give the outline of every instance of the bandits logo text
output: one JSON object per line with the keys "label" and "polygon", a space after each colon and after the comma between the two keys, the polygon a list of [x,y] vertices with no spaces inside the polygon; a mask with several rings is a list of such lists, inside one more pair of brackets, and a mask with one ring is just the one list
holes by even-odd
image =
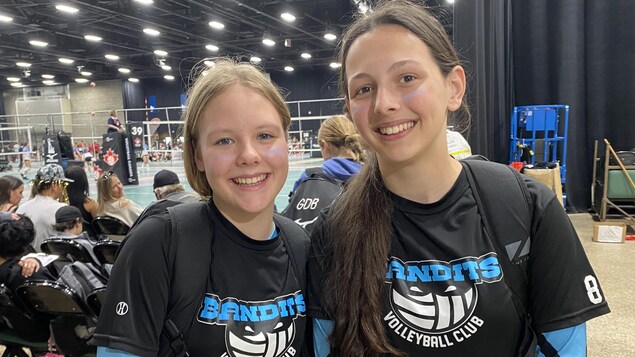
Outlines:
{"label": "bandits logo text", "polygon": [[461,342],[475,334],[485,322],[474,313],[478,300],[477,284],[498,282],[504,277],[496,253],[489,253],[480,257],[466,257],[449,262],[432,260],[403,262],[399,258],[390,257],[385,283],[391,284],[390,297],[391,309],[384,318],[386,324],[393,332],[408,342],[426,347],[439,348],[447,347]]}

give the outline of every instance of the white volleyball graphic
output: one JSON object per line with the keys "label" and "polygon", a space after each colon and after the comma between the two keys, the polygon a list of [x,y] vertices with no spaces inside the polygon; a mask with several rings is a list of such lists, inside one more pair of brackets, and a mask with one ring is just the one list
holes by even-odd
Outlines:
{"label": "white volleyball graphic", "polygon": [[268,357],[277,357],[283,355],[290,345],[291,346],[295,336],[295,324],[291,321],[288,325],[282,322],[278,322],[273,331],[263,331],[257,332],[253,330],[253,325],[249,324],[236,324],[231,327],[229,325],[226,330],[226,344],[228,355],[232,357],[253,357],[257,356]]}

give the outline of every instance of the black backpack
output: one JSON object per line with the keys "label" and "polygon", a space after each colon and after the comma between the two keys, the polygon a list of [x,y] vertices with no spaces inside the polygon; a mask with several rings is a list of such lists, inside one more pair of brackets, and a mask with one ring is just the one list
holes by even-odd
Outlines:
{"label": "black backpack", "polygon": [[466,173],[471,188],[483,221],[484,228],[490,236],[497,254],[504,273],[504,282],[512,292],[512,299],[519,315],[525,319],[525,330],[519,341],[518,347],[525,346],[524,350],[517,348],[518,356],[535,356],[535,350],[536,344],[540,345],[541,351],[545,356],[558,356],[557,352],[541,333],[536,334],[532,329],[528,303],[529,284],[528,267],[531,237],[535,233],[532,229],[534,206],[529,191],[522,175],[507,165],[489,162],[483,156],[475,155],[461,161]]}
{"label": "black backpack", "polygon": [[[201,289],[200,281],[205,279],[192,279],[192,276],[208,276],[210,271],[211,257],[210,253],[212,241],[209,237],[213,235],[214,228],[211,224],[210,215],[210,205],[206,202],[196,202],[179,204],[168,208],[173,234],[178,235],[178,239],[172,239],[170,255],[175,263],[173,267],[170,291],[196,291]],[[184,336],[190,328],[195,310],[185,311],[175,299],[175,294],[171,293],[168,302],[166,318],[160,338],[167,343],[166,348],[159,353],[163,356],[189,356],[185,342]],[[307,232],[288,219],[274,213],[274,222],[280,230],[283,243],[288,250],[291,267],[302,287],[306,285],[306,273],[305,269],[309,240]],[[305,345],[299,356],[308,356],[308,350]],[[193,272],[191,267],[197,267],[198,272]],[[198,309],[197,305],[192,305],[192,309]],[[307,332],[311,324],[307,323]]]}
{"label": "black backpack", "polygon": [[292,220],[305,229],[310,233],[319,215],[321,210],[329,206],[341,193],[344,186],[344,182],[333,178],[324,173],[321,167],[310,168],[305,171],[307,175],[307,179],[301,182],[295,190],[289,194],[289,203],[285,209],[280,214]]}

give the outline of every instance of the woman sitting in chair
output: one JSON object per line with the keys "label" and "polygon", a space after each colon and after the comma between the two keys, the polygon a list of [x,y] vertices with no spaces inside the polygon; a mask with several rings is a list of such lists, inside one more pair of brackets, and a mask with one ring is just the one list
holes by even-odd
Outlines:
{"label": "woman sitting in chair", "polygon": [[98,195],[98,205],[97,216],[108,216],[116,218],[120,220],[130,228],[143,210],[142,208],[130,200],[124,197],[123,185],[113,171],[109,171],[102,174],[99,178],[97,183]]}
{"label": "woman sitting in chair", "polygon": [[[13,217],[8,221],[0,223],[0,284],[4,284],[14,296],[17,287],[29,280],[56,280],[46,268],[41,266],[38,260],[31,258],[21,260],[24,254],[34,251],[31,244],[35,236],[35,230],[32,222],[28,217],[12,214],[18,217]],[[49,336],[49,317],[37,316],[32,319],[18,311],[4,310],[1,314],[8,319],[16,333],[22,338],[29,341],[46,341]],[[31,350],[36,354],[40,352]]]}

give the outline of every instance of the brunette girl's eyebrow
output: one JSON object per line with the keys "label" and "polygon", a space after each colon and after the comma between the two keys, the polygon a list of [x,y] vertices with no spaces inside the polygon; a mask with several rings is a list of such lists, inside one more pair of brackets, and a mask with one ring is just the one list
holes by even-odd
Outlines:
{"label": "brunette girl's eyebrow", "polygon": [[[420,62],[410,59],[406,59],[408,60],[404,60],[396,62],[391,65],[388,70],[389,72],[399,68],[400,67],[410,64],[420,64]],[[364,72],[362,72],[354,75],[348,80],[351,80],[363,77],[369,77],[370,75]]]}

